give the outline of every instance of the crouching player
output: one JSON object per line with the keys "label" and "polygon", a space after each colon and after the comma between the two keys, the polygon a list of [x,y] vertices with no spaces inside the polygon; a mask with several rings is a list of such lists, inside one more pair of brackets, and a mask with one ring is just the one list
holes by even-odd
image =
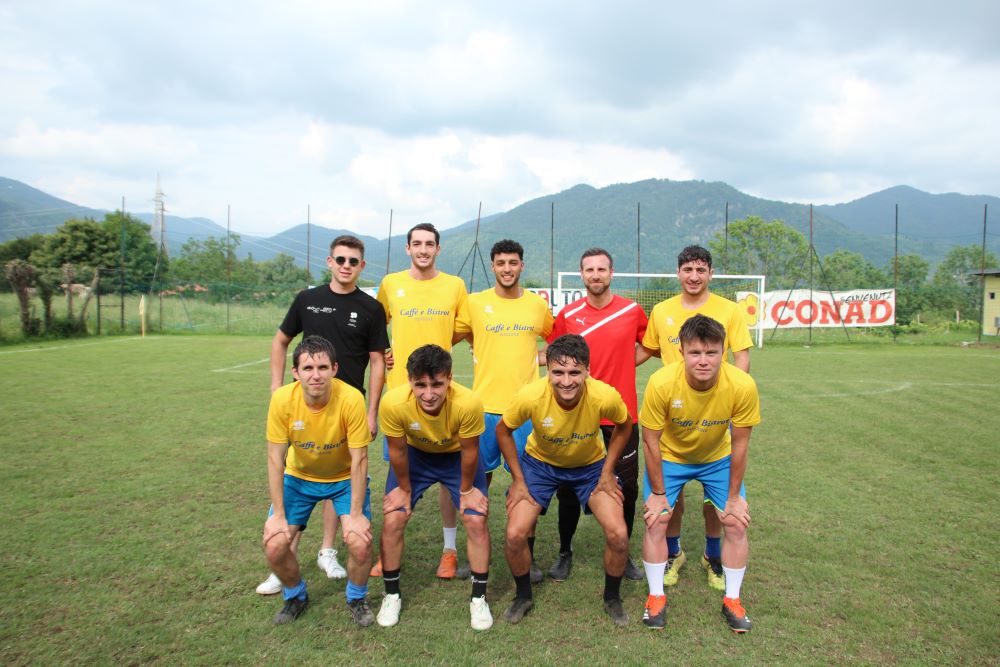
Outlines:
{"label": "crouching player", "polygon": [[739,597],[748,558],[747,529],[751,520],[743,486],[751,428],[760,422],[759,398],[755,383],[748,374],[724,361],[725,329],[716,321],[699,313],[686,321],[679,332],[682,361],[672,363],[654,373],[647,384],[638,420],[642,426],[646,469],[644,489],[646,533],[643,545],[643,556],[649,591],[643,622],[648,628],[661,629],[665,626],[666,602],[663,587],[667,556],[665,537],[674,502],[686,482],[700,480],[724,527],[721,559],[726,583],[722,612],[733,632],[742,633],[751,630],[751,623]]}
{"label": "crouching player", "polygon": [[490,542],[487,524],[488,503],[486,477],[479,455],[479,437],[484,431],[483,402],[469,389],[452,381],[452,357],[438,345],[425,345],[414,350],[407,359],[408,385],[397,387],[384,394],[379,411],[381,428],[387,438],[390,464],[383,503],[384,522],[381,549],[385,595],[376,621],[383,627],[393,626],[398,623],[401,609],[400,572],[404,547],[404,534],[412,509],[428,487],[436,483],[447,489],[455,506],[459,508],[467,536],[467,546],[472,578],[472,596],[470,602],[471,628],[484,631],[492,626],[493,619],[485,597],[488,577]]}
{"label": "crouching player", "polygon": [[[529,569],[531,564],[528,536],[533,535],[538,517],[548,506],[556,490],[563,485],[571,488],[584,511],[594,515],[605,534],[604,566],[605,570],[604,609],[617,626],[626,626],[629,621],[620,596],[620,586],[627,558],[628,536],[623,514],[623,497],[614,470],[633,428],[626,405],[615,388],[589,376],[590,350],[581,335],[569,334],[557,338],[547,349],[547,376],[525,386],[515,395],[496,428],[497,440],[513,477],[506,502],[508,515],[505,552],[516,586],[515,598],[503,616],[508,622],[517,623],[531,610],[533,603]],[[533,426],[523,456],[519,460],[512,432],[529,420]],[[610,420],[615,426],[606,452],[600,426],[602,418]]]}
{"label": "crouching player", "polygon": [[348,563],[347,604],[355,622],[361,626],[368,626],[375,620],[367,600],[367,583],[372,554],[371,518],[367,468],[367,447],[371,438],[363,396],[359,391],[335,378],[337,367],[335,351],[327,340],[319,336],[308,336],[294,349],[292,372],[296,382],[277,389],[270,399],[267,426],[268,456],[268,482],[273,511],[264,524],[263,544],[269,565],[281,582],[285,606],[274,618],[274,624],[288,623],[299,617],[309,605],[306,584],[291,546],[296,535],[305,528],[316,502],[331,500],[341,520],[343,538],[349,552]]}

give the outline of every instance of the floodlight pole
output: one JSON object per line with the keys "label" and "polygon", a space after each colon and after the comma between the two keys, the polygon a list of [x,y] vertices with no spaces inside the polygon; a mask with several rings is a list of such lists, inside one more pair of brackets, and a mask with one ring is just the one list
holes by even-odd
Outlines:
{"label": "floodlight pole", "polygon": [[550,308],[554,306],[555,297],[554,272],[554,201],[550,201],[550,286],[549,290],[550,294]]}
{"label": "floodlight pole", "polygon": [[121,231],[120,252],[119,284],[120,292],[120,328],[123,333],[125,329],[125,248],[126,239],[125,222],[125,198],[123,195],[121,210],[121,223],[120,227]]}
{"label": "floodlight pole", "polygon": [[227,203],[226,254],[226,275],[227,279],[226,288],[226,332],[230,334],[230,297],[231,279],[230,234],[231,206]]}
{"label": "floodlight pole", "polygon": [[392,230],[393,220],[393,209],[390,209],[389,232],[387,239],[387,253],[385,275],[389,274],[390,267],[391,247]]}
{"label": "floodlight pole", "polygon": [[307,277],[306,275],[307,282],[311,282],[311,206],[307,203],[307,248],[306,267]]}
{"label": "floodlight pole", "polygon": [[[637,202],[637,216],[636,220],[637,228],[637,253],[636,262],[637,260],[636,272],[641,274],[641,202]],[[637,277],[636,290],[638,299],[638,294],[640,287],[640,282],[641,278]]]}
{"label": "floodlight pole", "polygon": [[985,325],[985,260],[986,246],[987,218],[988,204],[984,203],[983,228],[981,255],[980,288],[980,298],[981,302],[980,315],[980,326],[978,327],[977,342],[982,342],[982,331]]}
{"label": "floodlight pole", "polygon": [[[895,206],[895,218],[894,241],[894,259],[893,263],[894,267],[894,297],[895,303],[894,308],[898,311],[898,251],[898,237],[899,215],[898,202]],[[893,341],[897,343],[897,325],[892,326]]]}
{"label": "floodlight pole", "polygon": [[728,236],[729,214],[729,202],[727,200],[725,206],[725,215],[724,238],[723,272],[728,274]]}
{"label": "floodlight pole", "polygon": [[[815,253],[814,244],[813,217],[813,205],[810,203],[809,214],[810,244],[810,272],[809,282],[810,300],[811,308],[815,308],[813,297],[813,254]],[[808,338],[810,345],[812,341],[812,322],[815,318],[815,313],[813,312],[809,322]]]}

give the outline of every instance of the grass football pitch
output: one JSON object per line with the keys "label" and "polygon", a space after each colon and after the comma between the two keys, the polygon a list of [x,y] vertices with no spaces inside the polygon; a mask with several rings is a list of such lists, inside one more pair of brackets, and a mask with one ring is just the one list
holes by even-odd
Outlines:
{"label": "grass football pitch", "polygon": [[[1000,633],[996,622],[1000,545],[995,509],[1000,506],[997,448],[1000,431],[1000,350],[975,348],[871,345],[775,346],[752,352],[753,372],[762,393],[763,422],[752,434],[747,485],[752,514],[750,562],[742,595],[755,627],[748,636],[730,634],[720,614],[720,594],[708,589],[696,558],[703,544],[698,485],[689,485],[683,544],[691,559],[669,595],[667,630],[653,633],[641,625],[646,582],[623,582],[623,596],[633,623],[617,630],[601,611],[601,534],[595,521],[584,517],[576,537],[574,569],[569,581],[536,586],[536,609],[514,627],[499,619],[514,590],[502,549],[506,476],[498,474],[491,492],[492,555],[489,594],[497,625],[482,634],[468,628],[468,582],[441,582],[432,576],[442,541],[434,491],[420,502],[408,530],[402,582],[404,605],[399,627],[354,628],[343,603],[344,582],[325,579],[314,564],[320,533],[317,514],[303,541],[302,562],[313,605],[297,623],[275,628],[269,622],[281,603],[252,590],[267,572],[259,541],[267,504],[264,425],[268,396],[267,337],[168,336],[102,338],[0,348],[2,551],[0,575],[0,664],[236,664],[548,664],[576,662],[634,664],[995,664],[1000,661]],[[555,559],[558,543],[555,512],[540,521],[535,555],[545,569]],[[378,444],[370,448],[373,505],[378,508],[386,472]],[[463,343],[456,351],[456,379],[471,385],[469,354]],[[381,600],[381,580],[369,582],[375,609]],[[631,553],[638,555],[642,531],[640,511]],[[657,363],[640,367],[640,391]]]}

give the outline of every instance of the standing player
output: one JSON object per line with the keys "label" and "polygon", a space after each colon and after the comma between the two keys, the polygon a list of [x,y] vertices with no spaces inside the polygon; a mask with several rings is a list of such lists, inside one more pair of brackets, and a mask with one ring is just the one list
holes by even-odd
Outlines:
{"label": "standing player", "polygon": [[[421,223],[408,230],[406,250],[412,264],[407,270],[386,275],[380,285],[377,296],[391,325],[394,365],[387,378],[388,389],[406,386],[407,361],[412,351],[425,344],[434,344],[446,350],[463,337],[455,334],[457,323],[468,322],[468,297],[464,283],[460,278],[440,272],[436,267],[436,260],[440,252],[440,236],[433,224]],[[444,546],[436,575],[444,580],[456,577],[457,563],[456,536],[457,531],[455,507],[443,486],[439,492],[439,505],[442,518]],[[379,574],[380,561],[373,570],[373,574]],[[388,462],[388,442],[383,453]]]}
{"label": "standing player", "polygon": [[370,496],[368,486],[367,446],[371,440],[362,394],[335,377],[338,369],[334,348],[321,336],[309,336],[293,352],[293,375],[297,381],[274,391],[269,405],[267,425],[268,457],[268,484],[273,510],[264,525],[263,544],[269,565],[281,581],[285,606],[274,618],[275,625],[291,622],[303,613],[309,604],[306,583],[301,575],[293,546],[297,534],[303,530],[316,503],[331,500],[340,515],[344,540],[348,549],[347,604],[355,622],[361,626],[369,626],[374,618],[367,601],[367,580],[371,559]]}
{"label": "standing player", "polygon": [[[332,241],[326,263],[331,272],[330,283],[299,292],[272,340],[270,358],[272,393],[284,384],[285,365],[289,344],[298,334],[322,336],[333,345],[339,356],[338,378],[364,394],[364,379],[366,367],[370,364],[367,421],[372,440],[377,433],[377,413],[385,375],[384,351],[389,345],[384,311],[375,299],[357,288],[357,281],[365,266],[363,242],[355,236],[341,235]],[[323,539],[316,563],[331,578],[344,578],[347,573],[337,560],[337,551],[334,547],[338,518],[332,504],[326,501],[323,505]],[[281,582],[273,573],[256,588],[258,593],[266,595],[281,592]],[[301,535],[299,531],[291,548],[296,552]]]}
{"label": "standing player", "polygon": [[471,627],[477,631],[492,627],[493,619],[485,597],[488,576],[490,540],[486,519],[488,508],[486,477],[479,455],[479,437],[484,431],[482,401],[470,390],[452,381],[452,359],[448,352],[436,345],[426,345],[409,353],[406,368],[409,383],[387,392],[380,407],[380,422],[389,444],[390,464],[383,503],[384,521],[381,548],[385,596],[376,620],[385,627],[398,624],[401,607],[400,574],[404,545],[404,534],[412,509],[428,487],[437,482],[448,491],[450,502],[459,507],[467,536],[467,554],[472,572]]}
{"label": "standing player", "polygon": [[[480,440],[480,451],[489,484],[493,473],[501,464],[501,453],[496,438],[496,426],[515,393],[523,386],[538,379],[538,338],[544,340],[552,330],[553,320],[548,304],[539,296],[522,288],[518,280],[524,268],[522,245],[507,238],[494,244],[490,252],[492,269],[495,275],[495,286],[469,296],[469,326],[461,322],[456,329],[460,333],[468,332],[474,351],[474,377],[473,390],[483,401],[485,412],[485,430]],[[531,427],[529,421],[512,433],[519,452],[523,452]],[[532,556],[531,569],[532,583],[540,583],[544,577],[533,558],[534,536],[527,538]]]}
{"label": "standing player", "polygon": [[[516,596],[504,616],[509,623],[518,623],[533,606],[529,569],[531,558],[528,542],[540,514],[548,505],[557,488],[571,488],[576,503],[594,515],[605,533],[604,565],[605,569],[604,609],[617,626],[626,626],[629,620],[620,596],[620,586],[628,554],[628,535],[622,510],[622,495],[613,469],[634,427],[622,398],[614,388],[588,376],[589,350],[582,336],[570,334],[555,339],[547,350],[547,376],[526,386],[515,395],[496,428],[496,436],[513,478],[506,502],[508,515],[505,552],[516,586]],[[534,429],[520,458],[511,431],[530,421]],[[614,424],[609,447],[605,447],[600,424],[604,419]]]}
{"label": "standing player", "polygon": [[[684,322],[696,314],[703,314],[721,323],[726,329],[725,347],[733,352],[733,364],[748,374],[750,367],[750,349],[753,344],[743,315],[736,303],[710,292],[709,286],[713,275],[711,253],[700,246],[690,246],[683,249],[677,259],[677,273],[683,292],[658,304],[653,308],[642,344],[645,353],[661,357],[664,365],[680,361],[679,331]],[[705,521],[706,545],[701,562],[706,571],[709,586],[720,591],[725,589],[721,557],[722,526],[707,499],[702,508]],[[666,586],[677,584],[680,569],[687,560],[680,546],[680,539],[684,509],[684,495],[682,490],[672,514],[667,536],[669,565],[665,579]]]}
{"label": "standing player", "polygon": [[[624,400],[633,424],[637,421],[636,367],[642,350],[636,345],[642,341],[647,325],[646,314],[635,302],[612,293],[610,287],[613,274],[613,259],[605,249],[591,248],[583,253],[580,262],[581,275],[588,295],[559,310],[550,339],[573,332],[584,337],[590,349],[590,375],[614,387]],[[560,551],[558,559],[549,570],[549,576],[558,582],[568,578],[572,565],[572,542],[580,515],[580,505],[569,488],[558,490]],[[624,496],[623,511],[629,538],[632,533],[638,490],[638,428],[633,428],[620,460],[615,462],[615,471],[621,482]],[[642,572],[629,557],[626,564],[625,577],[634,580],[642,579]],[[601,429],[605,444],[609,446],[613,423],[604,419]],[[641,360],[649,358],[643,354]]]}
{"label": "standing player", "polygon": [[642,549],[649,591],[643,622],[650,628],[661,629],[665,626],[666,602],[663,587],[668,558],[665,540],[671,509],[686,481],[699,480],[724,529],[721,557],[725,585],[722,612],[733,632],[742,633],[752,629],[739,597],[748,558],[747,528],[751,522],[743,483],[752,427],[760,422],[759,397],[753,378],[735,366],[724,363],[725,329],[716,321],[699,313],[686,321],[679,331],[682,361],[668,365],[652,374],[646,388],[640,417],[643,433],[646,473],[644,486],[646,533]]}

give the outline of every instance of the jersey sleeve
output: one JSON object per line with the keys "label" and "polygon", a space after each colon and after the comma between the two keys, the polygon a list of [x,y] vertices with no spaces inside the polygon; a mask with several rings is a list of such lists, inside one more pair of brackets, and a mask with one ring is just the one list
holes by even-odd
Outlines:
{"label": "jersey sleeve", "polygon": [[749,427],[761,423],[759,396],[755,383],[752,378],[747,377],[747,382],[740,387],[737,393],[731,422],[734,427]]}
{"label": "jersey sleeve", "polygon": [[729,347],[735,352],[741,351],[753,347],[753,342],[745,318],[739,308],[733,308],[727,326],[727,336],[729,339]]}
{"label": "jersey sleeve", "polygon": [[279,327],[282,332],[290,338],[293,338],[303,331],[303,327],[300,314],[301,309],[300,305],[302,296],[305,291],[300,291],[293,300],[291,305]]}
{"label": "jersey sleeve", "polygon": [[271,396],[269,404],[266,431],[266,438],[268,442],[282,444],[288,444],[288,402],[284,391],[280,389]]}
{"label": "jersey sleeve", "polygon": [[389,287],[387,286],[387,282],[385,278],[382,279],[376,294],[376,300],[381,304],[387,324],[391,319],[391,315],[389,301]]}
{"label": "jersey sleeve", "polygon": [[[474,300],[471,295],[467,297],[467,305],[465,309],[465,315],[463,318],[461,309],[457,310],[454,325],[454,329],[455,333],[468,333],[472,331],[471,316],[471,310],[474,305]],[[479,307],[477,304],[475,307]]]}
{"label": "jersey sleeve", "polygon": [[403,437],[405,434],[404,425],[404,421],[400,413],[400,407],[391,402],[387,402],[383,400],[380,404],[379,411],[379,422],[382,432],[389,437]]}
{"label": "jersey sleeve", "polygon": [[638,313],[636,317],[636,329],[635,342],[641,344],[642,344],[647,330],[649,321],[644,311],[640,308],[637,308]]}
{"label": "jersey sleeve", "polygon": [[654,378],[651,377],[646,386],[644,393],[642,405],[639,413],[638,420],[642,427],[652,430],[660,431],[664,430],[667,413],[664,402],[654,383]]}
{"label": "jersey sleeve", "polygon": [[471,330],[471,324],[468,293],[465,288],[464,283],[460,283],[455,313],[454,330],[457,332],[467,332]]}
{"label": "jersey sleeve", "polygon": [[656,320],[657,306],[655,306],[651,312],[651,316],[648,320],[645,330],[640,342],[642,346],[650,350],[656,351],[660,350],[660,345],[658,335],[656,329]]}
{"label": "jersey sleeve", "polygon": [[372,307],[372,320],[368,338],[368,352],[378,351],[381,352],[390,347],[386,328],[387,322],[384,307]]}
{"label": "jersey sleeve", "polygon": [[363,398],[359,392],[350,392],[351,397],[346,402],[344,414],[348,443],[348,448],[366,448],[371,440],[371,435],[368,429],[367,415]]}
{"label": "jersey sleeve", "polygon": [[485,429],[483,403],[477,395],[470,393],[468,397],[463,402],[463,409],[460,422],[459,433],[459,438],[470,438],[482,435]]}
{"label": "jersey sleeve", "polygon": [[559,313],[555,316],[551,330],[547,338],[547,342],[550,343],[559,337],[567,333],[564,314],[561,309]]}
{"label": "jersey sleeve", "polygon": [[630,421],[630,416],[626,405],[619,392],[609,385],[609,389],[602,402],[600,418],[609,420],[616,424],[621,424]]}
{"label": "jersey sleeve", "polygon": [[548,303],[543,301],[543,306],[544,310],[543,317],[542,329],[540,333],[540,337],[547,340],[554,330],[554,318],[548,305]]}
{"label": "jersey sleeve", "polygon": [[526,394],[529,385],[516,393],[502,416],[505,425],[512,430],[516,429],[529,420],[531,416],[531,408],[533,401]]}

